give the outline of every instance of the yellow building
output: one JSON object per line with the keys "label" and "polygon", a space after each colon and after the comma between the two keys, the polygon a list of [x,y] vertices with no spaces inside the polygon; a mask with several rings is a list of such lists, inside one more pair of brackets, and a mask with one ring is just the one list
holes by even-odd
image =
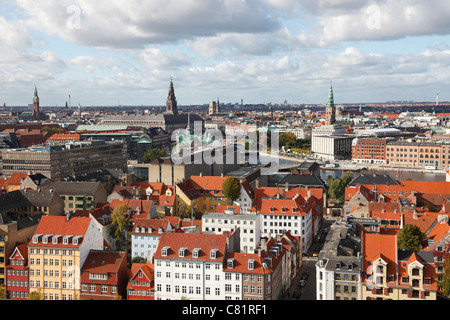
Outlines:
{"label": "yellow building", "polygon": [[94,222],[91,218],[85,217],[43,216],[31,240],[28,244],[29,278],[29,293],[38,292],[42,294],[45,300],[71,300],[78,299],[80,294],[80,271],[90,251],[91,250],[103,250],[103,238],[99,229],[97,229]]}

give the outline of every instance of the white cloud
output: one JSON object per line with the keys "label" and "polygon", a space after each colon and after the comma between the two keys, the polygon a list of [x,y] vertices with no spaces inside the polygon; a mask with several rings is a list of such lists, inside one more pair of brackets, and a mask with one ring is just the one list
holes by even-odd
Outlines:
{"label": "white cloud", "polygon": [[30,25],[37,29],[42,30],[50,34],[55,34],[68,41],[76,43],[95,47],[118,48],[129,48],[142,47],[149,44],[173,42],[203,36],[213,36],[225,32],[248,32],[257,33],[276,29],[280,26],[278,21],[269,17],[266,6],[258,0],[243,1],[239,0],[219,0],[209,1],[187,0],[168,0],[164,1],[154,0],[131,0],[127,1],[113,0],[101,0],[97,1],[81,0],[74,6],[72,0],[49,0],[45,1],[23,0],[17,0],[21,7],[26,11],[30,18]]}

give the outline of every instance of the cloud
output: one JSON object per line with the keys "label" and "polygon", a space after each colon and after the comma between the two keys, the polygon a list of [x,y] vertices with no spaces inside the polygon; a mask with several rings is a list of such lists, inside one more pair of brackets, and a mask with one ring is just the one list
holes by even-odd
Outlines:
{"label": "cloud", "polygon": [[337,1],[327,0],[303,0],[303,6],[307,12],[316,16],[316,23],[312,29],[302,31],[297,38],[310,46],[324,47],[334,43],[350,41],[379,41],[400,39],[407,37],[431,35],[446,35],[450,33],[450,21],[448,17],[450,13],[450,3],[437,0],[424,1],[418,0],[381,0],[377,1],[341,0]]}
{"label": "cloud", "polygon": [[209,1],[187,0],[168,0],[164,1],[154,0],[131,0],[127,1],[113,0],[101,0],[97,1],[79,0],[75,6],[71,0],[49,0],[45,1],[23,0],[17,0],[18,4],[26,11],[30,19],[29,23],[33,28],[57,35],[66,40],[75,43],[94,47],[115,48],[141,48],[148,44],[174,43],[180,40],[191,39],[197,37],[214,36],[220,33],[236,32],[251,33],[265,32],[279,28],[280,24],[276,19],[270,17],[267,7],[258,0],[243,1],[239,0],[213,0]]}

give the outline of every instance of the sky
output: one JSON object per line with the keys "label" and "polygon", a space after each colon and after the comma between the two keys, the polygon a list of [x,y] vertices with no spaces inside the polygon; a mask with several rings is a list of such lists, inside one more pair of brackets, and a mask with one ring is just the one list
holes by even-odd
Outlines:
{"label": "sky", "polygon": [[335,103],[365,103],[393,101],[435,101],[438,93],[440,101],[450,101],[449,85],[450,81],[450,1],[433,0],[138,0],[1,0],[0,5],[0,104],[18,106],[31,104],[36,85],[42,106],[64,106],[67,100],[72,106],[165,105],[171,78],[179,105],[206,104],[218,98],[224,103],[269,103],[326,104],[331,81],[334,89]]}

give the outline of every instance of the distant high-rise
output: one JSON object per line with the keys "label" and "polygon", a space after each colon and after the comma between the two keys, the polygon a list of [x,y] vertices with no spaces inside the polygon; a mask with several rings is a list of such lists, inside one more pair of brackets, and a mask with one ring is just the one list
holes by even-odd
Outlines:
{"label": "distant high-rise", "polygon": [[69,113],[68,104],[66,100],[65,109],[65,116],[68,117],[69,115]]}
{"label": "distant high-rise", "polygon": [[35,87],[33,102],[33,116],[35,120],[40,120],[40,112],[39,99],[38,92],[36,86]]}
{"label": "distant high-rise", "polygon": [[166,103],[166,112],[169,113],[176,115],[178,115],[177,102],[175,95],[173,83],[172,79],[171,79],[168,97]]}
{"label": "distant high-rise", "polygon": [[326,109],[326,124],[330,125],[335,123],[336,119],[336,110],[334,102],[334,95],[332,86],[331,84],[329,92],[328,101]]}

